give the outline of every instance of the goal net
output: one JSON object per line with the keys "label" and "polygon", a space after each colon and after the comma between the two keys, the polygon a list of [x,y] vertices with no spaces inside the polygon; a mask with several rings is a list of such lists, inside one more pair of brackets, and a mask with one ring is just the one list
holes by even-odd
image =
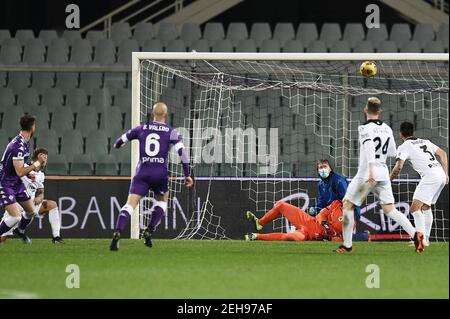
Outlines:
{"label": "goal net", "polygon": [[[335,171],[350,179],[355,175],[358,165],[358,125],[364,122],[363,106],[371,95],[381,98],[384,110],[381,119],[392,127],[397,137],[401,121],[409,121],[415,124],[417,136],[429,139],[442,148],[448,151],[448,54],[291,54],[205,53],[133,53],[133,126],[145,121],[155,102],[162,101],[168,104],[170,114],[167,122],[182,134],[196,182],[189,194],[186,224],[175,238],[182,239],[216,239],[237,238],[236,234],[245,230],[243,215],[247,209],[260,216],[273,207],[274,203],[282,199],[304,209],[314,207],[318,179],[315,167],[315,160],[325,158],[330,160]],[[393,234],[399,238],[406,233],[382,214],[376,199],[370,196],[361,208],[363,212],[357,229],[374,233]],[[393,185],[397,208],[413,220],[408,208],[420,177],[407,165]],[[431,240],[448,241],[448,189],[444,189],[438,204],[433,209],[435,218]],[[137,238],[151,216],[152,194],[141,202],[138,214],[133,217],[132,237]],[[182,167],[176,154],[171,153],[169,167],[171,197],[183,191]],[[379,73],[373,78],[366,78],[359,74],[359,65],[366,60],[376,61]],[[279,218],[272,223],[272,230],[287,232],[292,229],[286,220]],[[134,145],[132,149],[132,165],[136,165],[138,148]],[[396,158],[390,158],[388,165],[392,168]]]}

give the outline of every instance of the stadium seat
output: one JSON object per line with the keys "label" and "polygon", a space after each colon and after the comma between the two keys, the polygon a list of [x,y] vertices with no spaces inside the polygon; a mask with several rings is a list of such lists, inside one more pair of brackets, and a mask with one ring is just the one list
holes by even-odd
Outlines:
{"label": "stadium seat", "polygon": [[300,53],[304,52],[304,50],[302,42],[299,40],[291,40],[286,42],[283,48],[283,52],[290,53]]}
{"label": "stadium seat", "polygon": [[74,64],[76,66],[84,66],[90,64],[92,61],[92,52],[93,50],[91,45],[89,41],[85,39],[77,39],[72,46],[71,54],[70,59],[70,63]]}
{"label": "stadium seat", "polygon": [[52,108],[61,106],[64,102],[64,98],[62,93],[60,89],[58,88],[49,88],[43,93],[41,103],[42,105],[46,105],[47,107]]}
{"label": "stadium seat", "polygon": [[157,39],[150,39],[146,41],[142,49],[142,51],[147,52],[163,52],[163,46],[161,40]]}
{"label": "stadium seat", "polygon": [[34,34],[32,30],[24,29],[20,29],[19,31],[18,29],[15,35],[15,38],[19,40],[20,45],[23,46],[27,44],[27,43],[30,39],[34,39]]}
{"label": "stadium seat", "polygon": [[60,153],[65,155],[70,162],[74,156],[78,154],[83,154],[83,138],[79,130],[66,130],[63,134],[61,140],[61,151]]}
{"label": "stadium seat", "polygon": [[49,175],[67,175],[69,167],[68,162],[65,155],[63,154],[50,154],[50,162],[48,166],[46,168],[46,174]]}
{"label": "stadium seat", "polygon": [[90,98],[90,106],[94,107],[97,111],[98,112],[100,113],[106,110],[106,109],[110,109],[112,97],[109,91],[107,88],[97,88],[92,91],[92,94]]}
{"label": "stadium seat", "polygon": [[320,40],[324,42],[327,48],[330,48],[334,43],[342,38],[342,34],[338,23],[324,23],[322,26],[320,34]]}
{"label": "stadium seat", "polygon": [[20,105],[25,106],[38,105],[39,103],[39,96],[37,92],[34,88],[23,88],[19,93],[17,99],[17,104]]}
{"label": "stadium seat", "polygon": [[55,82],[55,73],[51,72],[33,72],[32,75],[32,87],[40,94],[44,93],[47,89],[53,87]]}
{"label": "stadium seat", "polygon": [[386,25],[383,23],[381,23],[379,28],[372,28],[368,29],[366,37],[367,41],[371,41],[374,47],[378,47],[380,43],[380,42],[388,40],[389,37]]}
{"label": "stadium seat", "polygon": [[298,27],[296,38],[297,39],[301,41],[304,46],[309,46],[310,42],[311,42],[318,39],[318,32],[317,27],[315,23],[300,23]]}
{"label": "stadium seat", "polygon": [[427,42],[427,43],[424,48],[424,53],[445,53],[445,51],[444,46],[443,46],[441,41],[439,40],[434,40]]}
{"label": "stadium seat", "polygon": [[231,22],[228,26],[227,30],[227,34],[226,38],[230,40],[231,40],[233,46],[236,46],[240,40],[243,40],[248,38],[248,31],[245,23],[241,22]]}
{"label": "stadium seat", "polygon": [[103,73],[99,72],[81,72],[80,75],[80,83],[79,87],[83,89],[88,95],[92,95],[93,90],[94,90],[103,86]]}
{"label": "stadium seat", "polygon": [[158,27],[157,38],[161,40],[163,46],[167,46],[170,41],[178,38],[178,32],[174,24],[169,22],[162,22],[158,24]]}
{"label": "stadium seat", "polygon": [[260,46],[264,40],[268,39],[272,39],[272,32],[269,23],[260,23],[256,22],[258,23],[253,23],[251,27],[250,35],[249,39],[253,39],[256,45],[256,46]]}
{"label": "stadium seat", "polygon": [[309,46],[306,48],[306,52],[311,53],[326,53],[327,51],[326,43],[320,40],[317,40],[310,42]]}
{"label": "stadium seat", "polygon": [[61,91],[66,93],[71,90],[77,87],[78,87],[79,81],[79,74],[76,72],[56,72],[56,84],[55,86],[60,89],[61,89]]}
{"label": "stadium seat", "polygon": [[353,52],[358,53],[372,53],[374,52],[374,48],[372,43],[370,40],[366,40],[364,41],[360,41],[354,46],[353,51]]}
{"label": "stadium seat", "polygon": [[89,42],[92,47],[94,47],[97,45],[98,41],[106,38],[105,34],[103,31],[95,30],[91,30],[86,33],[86,37],[85,37]]}
{"label": "stadium seat", "polygon": [[127,66],[131,66],[132,60],[132,52],[138,52],[140,51],[138,42],[134,39],[126,39],[121,42],[121,43],[118,48],[118,59],[117,63],[120,65]]}
{"label": "stadium seat", "polygon": [[17,46],[6,45],[2,45],[0,49],[0,65],[15,65],[21,62],[21,55],[20,51]]}
{"label": "stadium seat", "polygon": [[[105,130],[108,134],[114,132],[121,131],[123,128],[123,117],[121,109],[117,106],[113,106],[108,109],[103,111],[103,112],[101,116],[101,121],[100,128]],[[119,136],[114,135],[109,135],[109,137],[113,137],[115,138]]]}
{"label": "stadium seat", "polygon": [[233,52],[233,46],[231,40],[227,39],[220,39],[216,41],[212,47],[212,51],[215,52]]}
{"label": "stadium seat", "polygon": [[287,41],[294,40],[295,38],[295,31],[294,27],[292,23],[276,23],[273,35],[273,39],[277,39],[280,45],[280,46],[284,46]]}
{"label": "stadium seat", "polygon": [[82,39],[81,36],[80,32],[77,30],[65,30],[63,33],[62,38],[64,38],[69,46],[73,46],[76,41],[77,40]]}
{"label": "stadium seat", "polygon": [[74,107],[74,109],[78,109],[79,107],[86,106],[88,103],[88,99],[87,94],[84,89],[80,88],[73,88],[66,93],[65,105],[72,107]]}
{"label": "stadium seat", "polygon": [[115,46],[113,41],[109,39],[103,39],[98,41],[95,51],[94,63],[98,65],[105,66],[109,66],[114,64],[115,62]]}
{"label": "stadium seat", "polygon": [[117,106],[122,110],[125,112],[130,112],[131,110],[131,91],[128,89],[118,89],[116,95],[114,96],[113,105]]}
{"label": "stadium seat", "polygon": [[0,129],[0,148],[1,146],[4,150],[5,149],[7,144],[8,144],[10,140],[8,136],[6,135],[8,135],[5,130]]}
{"label": "stadium seat", "polygon": [[397,44],[397,48],[402,46],[404,42],[411,40],[411,31],[409,25],[406,23],[394,23],[391,30],[389,39]]}
{"label": "stadium seat", "polygon": [[201,40],[196,40],[192,42],[190,48],[189,46],[189,51],[206,52],[210,52],[210,47],[208,43],[209,42],[204,39],[199,39]]}
{"label": "stadium seat", "polygon": [[127,143],[127,144],[118,150],[114,149],[111,150],[111,154],[115,155],[117,160],[120,164],[120,175],[123,176],[130,176],[131,172],[131,143]]}
{"label": "stadium seat", "polygon": [[2,111],[4,107],[10,106],[16,104],[16,99],[13,90],[9,88],[6,88],[0,87],[0,111]]}
{"label": "stadium seat", "polygon": [[441,24],[437,33],[436,38],[437,40],[441,40],[442,43],[444,47],[447,51],[448,53],[449,45],[449,25],[447,24]]}
{"label": "stadium seat", "polygon": [[10,88],[16,93],[20,91],[25,88],[29,87],[30,85],[31,74],[28,72],[16,71],[18,72],[9,72],[8,87]]}
{"label": "stadium seat", "polygon": [[2,45],[4,40],[7,39],[11,38],[11,35],[9,30],[1,29],[0,30],[0,46]]}
{"label": "stadium seat", "polygon": [[193,41],[198,40],[202,37],[201,30],[199,25],[200,24],[191,22],[187,22],[182,25],[181,34],[181,38],[184,42],[186,46],[190,47]]}
{"label": "stadium seat", "polygon": [[257,52],[257,50],[256,43],[254,39],[247,39],[243,40],[240,40],[236,47],[236,52]]}
{"label": "stadium seat", "polygon": [[108,153],[108,137],[105,131],[101,130],[96,130],[98,131],[91,132],[86,138],[86,147],[85,154],[89,154],[93,157],[94,161],[95,159],[99,159],[107,155]]}
{"label": "stadium seat", "polygon": [[115,45],[117,46],[123,41],[130,38],[132,34],[131,35],[131,30],[130,26],[128,22],[120,22],[112,24],[111,29],[111,38]]}
{"label": "stadium seat", "polygon": [[109,154],[110,155],[100,157],[100,158],[95,159],[95,175],[103,175],[116,176],[118,173],[118,166],[117,161],[115,155]]}
{"label": "stadium seat", "polygon": [[335,42],[334,43],[330,48],[330,52],[335,53],[347,53],[351,52],[350,46],[347,40],[340,40]]}
{"label": "stadium seat", "polygon": [[92,159],[90,155],[88,154],[79,154],[74,156],[71,162],[70,174],[73,175],[92,175],[93,170]]}
{"label": "stadium seat", "polygon": [[75,128],[79,130],[82,133],[83,137],[87,137],[91,132],[97,130],[98,128],[98,117],[97,110],[93,107],[84,107],[77,113]]}
{"label": "stadium seat", "polygon": [[39,38],[46,47],[50,46],[53,40],[58,38],[58,36],[56,30],[40,30],[38,38]]}
{"label": "stadium seat", "polygon": [[104,75],[104,87],[108,89],[111,93],[112,94],[116,94],[117,89],[123,88],[126,86],[127,78],[127,74],[123,72],[105,72]]}
{"label": "stadium seat", "polygon": [[363,41],[365,38],[365,34],[363,26],[361,23],[347,23],[344,28],[343,39],[344,40],[345,40],[349,43],[350,47],[354,47],[359,41]]}
{"label": "stadium seat", "polygon": [[7,112],[3,112],[2,124],[1,128],[5,131],[8,137],[11,138],[17,135],[19,131],[19,120],[22,115],[23,115],[23,111],[22,107],[18,106],[7,107]]}
{"label": "stadium seat", "polygon": [[270,40],[264,40],[261,45],[259,49],[259,52],[268,53],[274,53],[272,52],[279,53],[281,50],[280,45],[278,40],[274,39]]}
{"label": "stadium seat", "polygon": [[[377,52],[380,53],[397,53],[398,51],[397,47],[399,46],[393,41],[391,40],[387,41],[384,41],[380,42],[379,47],[378,45]],[[402,42],[404,42],[403,40]]]}
{"label": "stadium seat", "polygon": [[[203,33],[203,38],[206,39],[211,46],[216,44],[217,41],[225,38],[225,34],[223,24],[221,23],[213,22],[209,22],[205,24],[205,27]],[[224,52],[222,51],[215,51],[218,52]]]}
{"label": "stadium seat", "polygon": [[67,130],[69,130],[73,129],[73,119],[74,117],[71,109],[67,107],[61,107],[59,108],[55,108],[55,109],[52,115],[51,120],[50,128],[54,130],[55,130],[56,133],[60,135]]}
{"label": "stadium seat", "polygon": [[59,146],[58,137],[55,131],[53,130],[44,128],[36,132],[35,137],[35,142],[37,147],[45,147],[48,151],[51,158],[52,163],[53,161],[53,155],[59,153]]}
{"label": "stadium seat", "polygon": [[427,43],[435,39],[435,33],[432,24],[426,23],[421,23],[416,25],[414,31],[412,39],[418,42],[419,46],[423,49]]}
{"label": "stadium seat", "polygon": [[41,105],[26,105],[24,106],[23,107],[23,111],[28,113],[37,117],[37,127],[41,127],[48,130],[50,117],[47,106]]}
{"label": "stadium seat", "polygon": [[33,38],[29,40],[25,46],[23,56],[23,62],[28,65],[30,66],[34,66],[42,64],[45,62],[45,56],[46,50],[42,40]]}
{"label": "stadium seat", "polygon": [[167,45],[165,51],[170,52],[185,52],[186,50],[186,46],[183,40],[181,39],[177,39],[173,40],[170,40]]}
{"label": "stadium seat", "polygon": [[47,56],[46,60],[47,64],[54,66],[60,66],[66,64],[68,61],[68,56],[69,48],[67,42],[63,39],[56,39],[52,41],[52,42],[49,46],[47,52]]}
{"label": "stadium seat", "polygon": [[134,26],[134,30],[132,38],[137,40],[139,45],[139,46],[143,47],[146,41],[152,39],[154,35],[154,31],[153,24],[149,22],[140,22]]}
{"label": "stadium seat", "polygon": [[7,80],[6,82],[7,76],[7,72],[5,71],[0,71],[0,87],[2,87],[6,86]]}
{"label": "stadium seat", "polygon": [[400,49],[401,52],[410,53],[421,53],[421,48],[418,42],[413,40],[413,41],[404,42],[401,48]]}
{"label": "stadium seat", "polygon": [[8,38],[3,41],[2,46],[8,46],[15,47],[21,54],[22,52],[22,46],[20,42],[17,38]]}

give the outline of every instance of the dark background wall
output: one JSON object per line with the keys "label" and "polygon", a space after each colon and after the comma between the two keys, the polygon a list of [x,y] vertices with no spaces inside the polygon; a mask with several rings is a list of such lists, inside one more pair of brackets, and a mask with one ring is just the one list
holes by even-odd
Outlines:
{"label": "dark background wall", "polygon": [[[395,10],[376,0],[353,0],[337,1],[321,0],[311,1],[289,0],[246,0],[222,14],[212,19],[211,21],[222,22],[227,26],[229,22],[238,21],[244,21],[250,24],[256,22],[268,22],[272,24],[279,22],[291,22],[296,25],[300,22],[315,22],[321,24],[325,22],[337,22],[343,25],[347,22],[364,22],[367,15],[365,9],[368,4],[375,3],[380,6],[380,19],[389,25],[395,22],[406,22]],[[32,29],[36,32],[42,29],[64,29],[66,16],[65,9],[68,4],[73,3],[79,5],[81,14],[81,27],[124,4],[128,0],[0,0],[0,29],[9,29],[13,31],[20,29]]]}

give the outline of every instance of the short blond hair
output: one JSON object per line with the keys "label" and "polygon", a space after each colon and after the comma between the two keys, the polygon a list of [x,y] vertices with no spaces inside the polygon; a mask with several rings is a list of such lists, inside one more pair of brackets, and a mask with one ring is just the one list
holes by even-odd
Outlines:
{"label": "short blond hair", "polygon": [[381,100],[377,97],[369,97],[366,105],[367,107],[368,113],[373,114],[378,114],[381,108]]}

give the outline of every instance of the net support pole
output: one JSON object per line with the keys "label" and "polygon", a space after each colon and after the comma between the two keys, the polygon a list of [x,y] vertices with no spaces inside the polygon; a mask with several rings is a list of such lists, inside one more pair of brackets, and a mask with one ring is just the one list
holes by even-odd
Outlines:
{"label": "net support pole", "polygon": [[[131,124],[132,129],[140,124],[140,71],[139,73],[140,62],[139,58],[134,54],[132,56],[132,83]],[[139,204],[132,213],[131,220],[131,226],[130,237],[133,239],[139,239],[139,233],[140,229],[139,224]],[[132,141],[131,148],[131,179],[134,176],[139,158],[139,145],[137,141]]]}

